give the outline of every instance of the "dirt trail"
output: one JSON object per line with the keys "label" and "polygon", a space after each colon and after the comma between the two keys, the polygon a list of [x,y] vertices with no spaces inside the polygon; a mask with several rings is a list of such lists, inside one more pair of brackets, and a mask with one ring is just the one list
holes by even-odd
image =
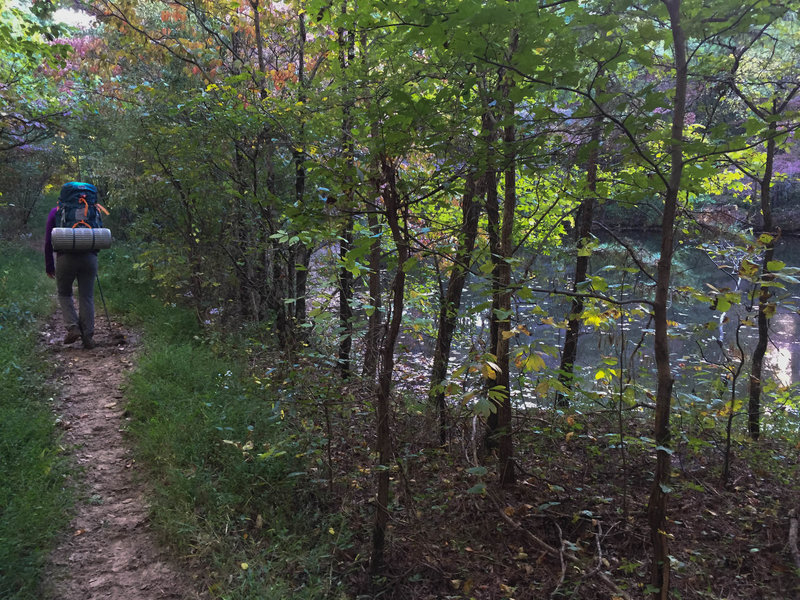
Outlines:
{"label": "dirt trail", "polygon": [[56,367],[54,408],[64,433],[62,443],[78,471],[80,496],[71,528],[51,556],[45,587],[46,598],[53,600],[152,600],[201,598],[192,589],[197,587],[190,577],[170,563],[165,551],[158,546],[149,526],[148,508],[137,473],[137,468],[121,432],[125,425],[122,386],[126,371],[131,368],[139,343],[138,336],[114,324],[111,331],[104,317],[99,318],[95,338],[97,348],[84,351],[80,342],[67,346],[62,344],[64,333],[59,316],[54,315],[43,331],[42,341]]}

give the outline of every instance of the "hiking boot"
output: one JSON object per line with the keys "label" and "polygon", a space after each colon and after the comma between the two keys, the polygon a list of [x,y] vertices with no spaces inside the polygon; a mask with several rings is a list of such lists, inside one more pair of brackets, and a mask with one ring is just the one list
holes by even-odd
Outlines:
{"label": "hiking boot", "polygon": [[84,337],[82,341],[83,341],[83,348],[86,349],[90,350],[96,347],[96,342],[90,337]]}
{"label": "hiking boot", "polygon": [[81,335],[80,331],[77,327],[73,327],[68,329],[68,331],[63,341],[64,344],[71,344],[81,339]]}

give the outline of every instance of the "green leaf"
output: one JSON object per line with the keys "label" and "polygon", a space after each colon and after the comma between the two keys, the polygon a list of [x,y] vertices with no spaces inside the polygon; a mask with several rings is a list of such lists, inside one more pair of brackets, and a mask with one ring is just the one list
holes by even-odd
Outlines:
{"label": "green leaf", "polygon": [[402,269],[404,273],[408,273],[418,264],[419,260],[417,257],[410,257],[404,262]]}
{"label": "green leaf", "polygon": [[595,290],[599,292],[605,292],[608,288],[608,284],[604,278],[596,276],[591,277],[591,282],[592,286]]}
{"label": "green leaf", "polygon": [[713,308],[721,312],[727,312],[731,307],[731,303],[723,298],[717,298]]}
{"label": "green leaf", "polygon": [[475,485],[467,490],[467,493],[472,494],[482,494],[486,492],[486,483],[480,482]]}
{"label": "green leaf", "polygon": [[777,260],[772,260],[767,263],[767,271],[777,271],[781,270],[786,266],[785,262]]}
{"label": "green leaf", "polygon": [[476,466],[478,467],[474,467],[467,469],[467,473],[474,475],[482,476],[487,474],[488,473],[488,469],[486,467],[482,466]]}

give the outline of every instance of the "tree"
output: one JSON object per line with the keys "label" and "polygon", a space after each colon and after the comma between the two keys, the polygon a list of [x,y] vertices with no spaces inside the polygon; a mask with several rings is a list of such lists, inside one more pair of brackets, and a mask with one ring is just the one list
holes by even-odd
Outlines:
{"label": "tree", "polygon": [[737,168],[758,185],[759,204],[761,216],[762,238],[765,244],[761,267],[761,275],[756,284],[758,295],[757,329],[758,339],[752,354],[752,363],[749,381],[748,430],[753,440],[760,437],[761,398],[764,374],[763,365],[769,339],[769,323],[776,306],[772,301],[775,279],[773,272],[781,268],[781,263],[774,262],[775,242],[780,234],[773,221],[771,191],[774,173],[774,162],[778,144],[796,125],[784,115],[791,109],[800,89],[792,58],[797,56],[796,49],[791,30],[794,19],[785,14],[782,7],[776,7],[780,12],[769,11],[770,20],[753,31],[740,42],[737,38],[721,42],[733,58],[729,83],[734,93],[764,128],[758,135],[764,139],[763,163],[751,165],[735,157],[731,157]]}
{"label": "tree", "polygon": [[661,244],[653,306],[655,335],[654,345],[657,373],[657,386],[654,431],[654,438],[657,445],[657,462],[647,510],[653,553],[650,582],[653,598],[665,600],[670,596],[670,561],[668,544],[667,503],[671,465],[671,454],[668,448],[671,438],[669,424],[674,379],[671,371],[668,326],[668,306],[677,209],[684,161],[683,144],[688,78],[687,38],[684,30],[681,0],[664,0],[668,12],[674,60],[674,92],[672,108],[672,121],[669,142],[670,163],[668,176],[665,180],[664,208],[661,224]]}

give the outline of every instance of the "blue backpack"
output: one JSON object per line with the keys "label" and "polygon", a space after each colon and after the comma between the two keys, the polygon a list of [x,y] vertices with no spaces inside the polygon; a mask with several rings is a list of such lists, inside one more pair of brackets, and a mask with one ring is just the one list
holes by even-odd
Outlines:
{"label": "blue backpack", "polygon": [[55,227],[68,228],[75,228],[82,227],[94,229],[102,228],[102,219],[101,212],[108,216],[109,212],[97,202],[97,188],[91,184],[79,182],[69,182],[62,186],[58,200]]}

